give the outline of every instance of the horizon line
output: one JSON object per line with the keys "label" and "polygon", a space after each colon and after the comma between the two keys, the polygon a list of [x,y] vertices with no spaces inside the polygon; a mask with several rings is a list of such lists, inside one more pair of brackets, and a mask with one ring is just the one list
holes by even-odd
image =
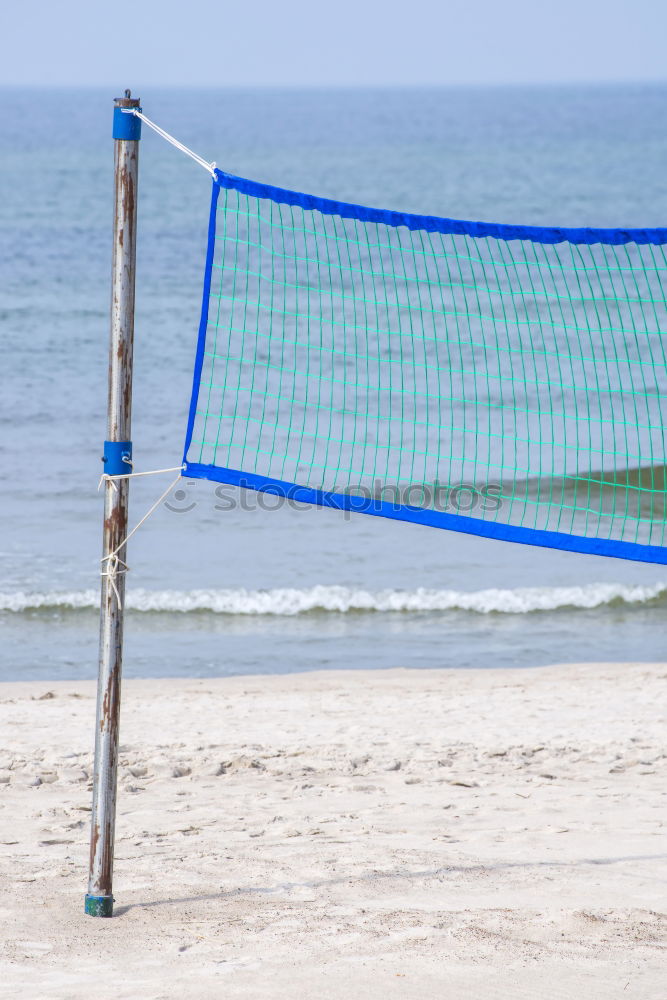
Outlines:
{"label": "horizon line", "polygon": [[[148,82],[138,85],[137,89],[150,88],[169,90],[291,90],[348,90],[357,89],[370,90],[481,89],[603,87],[659,85],[667,85],[667,75],[660,77],[605,79],[483,81],[415,82],[270,82],[241,83],[225,82],[216,83],[190,82]],[[25,89],[54,90],[67,89],[102,90],[118,88],[118,84],[107,82],[96,82],[92,83],[68,82],[46,83],[37,81],[23,82],[4,81],[0,79],[0,88],[15,90]]]}

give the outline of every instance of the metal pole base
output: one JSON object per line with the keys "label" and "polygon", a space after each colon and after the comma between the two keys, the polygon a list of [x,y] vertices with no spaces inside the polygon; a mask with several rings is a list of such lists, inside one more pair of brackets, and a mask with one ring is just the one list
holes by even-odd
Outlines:
{"label": "metal pole base", "polygon": [[114,900],[113,896],[95,896],[86,894],[85,899],[85,914],[96,917],[112,917],[113,913],[113,906]]}

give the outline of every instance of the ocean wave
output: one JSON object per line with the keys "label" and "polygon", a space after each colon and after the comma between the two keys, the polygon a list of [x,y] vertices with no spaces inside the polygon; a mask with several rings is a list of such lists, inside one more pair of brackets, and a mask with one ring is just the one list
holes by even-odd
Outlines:
{"label": "ocean wave", "polygon": [[[594,583],[580,586],[532,587],[509,589],[493,588],[469,592],[444,589],[374,590],[332,585],[319,585],[308,588],[277,588],[264,590],[226,589],[184,591],[131,589],[127,591],[126,606],[130,611],[146,613],[207,613],[227,615],[261,615],[292,616],[312,612],[328,613],[373,612],[434,612],[463,611],[481,614],[495,613],[510,614],[557,611],[561,609],[588,609],[617,605],[642,605],[667,599],[667,584],[659,583],[649,586],[636,586],[613,583]],[[0,593],[0,611],[17,613],[45,611],[65,613],[85,609],[97,609],[99,602],[99,592],[91,589],[71,592],[22,592]]]}

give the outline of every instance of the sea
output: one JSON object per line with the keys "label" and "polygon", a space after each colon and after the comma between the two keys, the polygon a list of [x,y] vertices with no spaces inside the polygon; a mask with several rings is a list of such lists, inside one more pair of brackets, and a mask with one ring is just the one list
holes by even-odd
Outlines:
{"label": "sea", "polygon": [[[245,492],[220,505],[214,484],[183,479],[129,543],[124,674],[135,677],[201,677],[333,669],[533,667],[555,662],[666,660],[667,567],[518,545],[329,509],[292,510]],[[113,173],[111,90],[4,90],[0,134],[0,299],[2,395],[0,407],[0,680],[92,678],[96,676],[102,500],[98,487],[105,427]],[[522,224],[613,227],[667,226],[667,87],[660,85],[580,87],[293,90],[148,90],[139,94],[146,114],[199,154],[231,173],[341,200],[426,214]],[[210,187],[206,171],[146,128],[141,142],[133,428],[135,470],[177,467],[181,462],[201,301]],[[131,492],[131,524],[143,517],[175,473],[134,480]]]}

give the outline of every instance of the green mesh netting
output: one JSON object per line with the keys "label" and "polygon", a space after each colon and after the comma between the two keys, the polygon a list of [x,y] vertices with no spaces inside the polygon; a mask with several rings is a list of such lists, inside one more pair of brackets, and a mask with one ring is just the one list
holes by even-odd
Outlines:
{"label": "green mesh netting", "polygon": [[230,177],[217,171],[207,284],[186,453],[187,474],[290,494],[297,498],[520,541],[665,563],[665,442],[663,412],[667,383],[665,340],[667,329],[665,231],[554,230],[496,226],[408,216],[328,202]]}

